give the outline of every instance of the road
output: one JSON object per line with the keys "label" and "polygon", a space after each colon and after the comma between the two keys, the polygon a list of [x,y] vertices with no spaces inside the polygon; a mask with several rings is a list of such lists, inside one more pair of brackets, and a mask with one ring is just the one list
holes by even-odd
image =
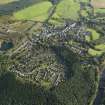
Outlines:
{"label": "road", "polygon": [[103,98],[105,95],[105,70],[104,70],[101,75],[100,81],[99,84],[98,92],[93,105],[101,105],[103,103],[101,103]]}

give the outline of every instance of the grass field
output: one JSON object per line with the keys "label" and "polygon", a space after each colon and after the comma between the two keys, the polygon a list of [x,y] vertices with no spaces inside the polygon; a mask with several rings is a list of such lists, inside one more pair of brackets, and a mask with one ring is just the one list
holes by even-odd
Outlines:
{"label": "grass field", "polygon": [[[94,8],[94,13],[97,14],[105,14],[105,0],[91,0],[91,2]],[[99,49],[100,49],[100,51],[92,50],[94,49],[89,49],[88,53],[93,56],[98,56],[102,54],[104,51],[105,53],[105,44],[102,44],[94,46]],[[92,36],[94,37],[92,39],[94,40],[99,39],[100,36],[97,32],[93,31],[92,33],[94,34]],[[88,37],[87,40],[90,41],[91,41],[91,38]]]}
{"label": "grass field", "polygon": [[0,6],[1,4],[5,4],[15,1],[19,1],[17,0],[0,0]]}
{"label": "grass field", "polygon": [[99,39],[100,36],[101,35],[94,30],[92,29],[87,29],[87,31],[91,32],[91,35],[90,36],[86,36],[86,40],[89,41]]}
{"label": "grass field", "polygon": [[78,12],[80,9],[80,5],[72,0],[63,0],[62,2],[58,4],[56,11],[56,14],[60,17],[65,18],[69,18],[73,20],[77,20],[79,17]]}
{"label": "grass field", "polygon": [[[93,56],[96,56],[101,55],[104,51],[105,53],[105,44],[99,44],[101,45],[97,45],[94,47],[101,50],[99,51],[97,51],[90,48],[88,51],[89,54]],[[96,40],[100,38],[100,34],[95,31],[96,30],[90,29],[88,29],[86,30],[92,33],[91,36],[86,36],[86,40],[90,42],[94,40]]]}
{"label": "grass field", "polygon": [[68,19],[77,21],[79,18],[79,13],[78,13],[80,10],[80,4],[76,2],[73,0],[62,0],[57,6],[56,10],[53,16],[52,15],[52,19],[50,21],[56,22],[56,20],[58,20],[62,21],[64,19]]}
{"label": "grass field", "polygon": [[91,0],[91,4],[93,5],[94,9],[94,13],[97,14],[105,14],[105,0]]}
{"label": "grass field", "polygon": [[89,49],[88,53],[93,56],[98,56],[105,52],[105,44],[101,44],[94,47],[97,48],[101,50],[102,51],[98,51],[91,49]]}
{"label": "grass field", "polygon": [[20,11],[14,13],[14,15],[15,19],[20,20],[32,20],[39,21],[43,21],[48,18],[49,10],[52,6],[51,2],[45,1],[40,3],[39,3],[24,9]]}
{"label": "grass field", "polygon": [[100,9],[102,8],[98,8],[94,10],[95,14],[100,13],[101,14],[105,14],[105,8]]}
{"label": "grass field", "polygon": [[[14,15],[15,19],[20,20],[32,20],[39,21],[43,21],[47,19],[49,15],[49,10],[50,10],[52,6],[51,2],[45,1],[39,3],[24,9],[20,11],[14,13]],[[78,3],[73,0],[62,0],[57,6],[55,13],[53,15],[51,20],[50,21],[50,22],[55,24],[60,22],[63,20],[61,19],[65,19],[78,20],[79,18],[79,13],[78,13],[80,9],[80,4]]]}

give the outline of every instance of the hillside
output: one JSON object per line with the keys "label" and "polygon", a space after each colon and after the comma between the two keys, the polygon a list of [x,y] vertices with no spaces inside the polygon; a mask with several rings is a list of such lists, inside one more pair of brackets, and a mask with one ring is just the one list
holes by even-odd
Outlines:
{"label": "hillside", "polygon": [[105,17],[103,5],[104,0],[99,1],[97,0],[35,0],[4,0],[0,2],[0,105],[104,105],[104,94],[105,88],[103,84],[105,82],[104,78],[105,60],[105,23],[104,21]]}

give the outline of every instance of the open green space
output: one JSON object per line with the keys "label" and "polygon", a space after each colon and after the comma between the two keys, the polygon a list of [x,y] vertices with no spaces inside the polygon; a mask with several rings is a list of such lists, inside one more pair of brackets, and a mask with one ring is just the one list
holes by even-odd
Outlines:
{"label": "open green space", "polygon": [[90,41],[94,40],[99,39],[100,35],[100,34],[93,29],[87,29],[87,31],[91,32],[91,35],[90,36],[86,36],[86,40],[89,41]]}
{"label": "open green space", "polygon": [[14,1],[19,1],[17,0],[0,0],[0,4],[5,4],[10,3]]}
{"label": "open green space", "polygon": [[[52,6],[51,2],[46,1],[42,1],[44,2],[41,2],[32,6],[28,7],[29,8],[25,8],[22,10],[14,13],[14,15],[15,19],[22,20],[32,20],[39,21],[43,21],[47,19],[50,13],[50,10]],[[79,16],[80,4],[73,0],[62,0],[57,6],[55,11],[54,12],[54,13],[51,20],[50,21],[50,22],[55,24],[60,22],[64,19],[68,19],[77,21],[79,18]]]}
{"label": "open green space", "polygon": [[77,20],[79,17],[78,13],[80,9],[80,5],[76,2],[75,2],[72,0],[63,0],[63,1],[59,3],[56,10],[56,14],[60,17],[65,19],[70,18],[72,20]]}
{"label": "open green space", "polygon": [[88,53],[89,51],[89,55],[90,54],[93,56],[98,56],[105,52],[105,44],[101,44],[94,47],[101,50],[100,51],[92,50],[94,49],[89,49]]}
{"label": "open green space", "polygon": [[49,10],[52,6],[51,2],[45,1],[43,2],[41,2],[37,4],[31,6],[20,11],[14,13],[14,17],[18,20],[32,20],[39,21],[43,21],[47,19],[49,14]]}
{"label": "open green space", "polygon": [[49,21],[58,21],[58,20],[62,21],[64,19],[68,19],[72,20],[77,21],[79,18],[80,4],[73,0],[62,0],[57,6],[56,10],[53,16],[52,15],[52,19]]}
{"label": "open green space", "polygon": [[[101,55],[104,51],[105,53],[105,44],[99,44],[101,45],[96,45],[95,48],[100,50],[101,51],[97,51],[95,50],[90,48],[88,51],[89,54],[93,56],[96,56]],[[87,29],[87,31],[91,32],[91,35],[90,36],[86,36],[86,40],[90,42],[94,40],[96,40],[100,38],[100,34],[93,29]]]}
{"label": "open green space", "polygon": [[105,14],[105,9],[104,8],[100,9],[102,8],[97,8],[94,10],[95,14],[99,13],[100,14]]}

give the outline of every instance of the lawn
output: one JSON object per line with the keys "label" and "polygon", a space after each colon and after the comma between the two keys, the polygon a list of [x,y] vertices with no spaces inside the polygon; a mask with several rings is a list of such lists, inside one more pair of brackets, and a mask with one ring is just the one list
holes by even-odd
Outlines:
{"label": "lawn", "polygon": [[15,19],[20,20],[32,20],[39,21],[43,21],[47,19],[49,14],[49,10],[52,6],[51,2],[45,1],[43,2],[41,2],[37,4],[31,6],[27,8],[25,8],[22,10],[14,13],[14,15]]}

